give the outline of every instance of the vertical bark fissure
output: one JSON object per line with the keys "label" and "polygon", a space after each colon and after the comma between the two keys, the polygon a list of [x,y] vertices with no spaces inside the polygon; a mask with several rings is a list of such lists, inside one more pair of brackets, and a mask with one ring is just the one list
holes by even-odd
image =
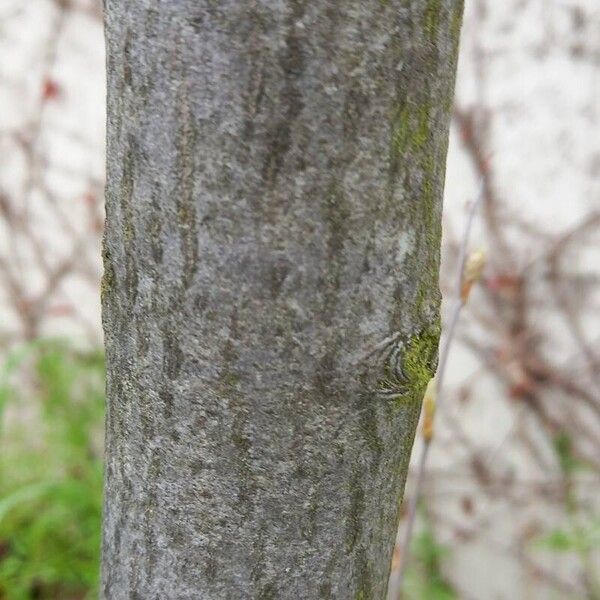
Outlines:
{"label": "vertical bark fissure", "polygon": [[107,364],[107,426],[102,595],[108,599],[350,598],[377,599],[384,597],[400,502],[424,384],[435,365],[439,312],[438,274],[441,201],[461,9],[459,0],[318,1],[242,0],[153,2],[105,0],[108,80],[107,208],[102,295]]}

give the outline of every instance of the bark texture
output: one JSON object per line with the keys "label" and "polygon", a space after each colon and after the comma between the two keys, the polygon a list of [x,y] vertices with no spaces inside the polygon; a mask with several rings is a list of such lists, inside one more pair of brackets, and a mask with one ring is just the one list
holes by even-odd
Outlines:
{"label": "bark texture", "polygon": [[403,487],[423,390],[435,366],[439,328],[438,270],[444,171],[462,7],[460,0],[217,0],[105,0],[108,76],[108,173],[103,312],[107,359],[107,424],[102,596],[106,599],[379,599],[384,598]]}

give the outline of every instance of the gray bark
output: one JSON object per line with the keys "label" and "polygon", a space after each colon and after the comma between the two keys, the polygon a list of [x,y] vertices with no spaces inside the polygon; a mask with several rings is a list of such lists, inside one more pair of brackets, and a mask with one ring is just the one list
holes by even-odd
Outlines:
{"label": "gray bark", "polygon": [[424,386],[435,368],[439,313],[438,268],[444,171],[462,7],[458,0],[317,0],[309,3],[295,0],[105,0],[108,78],[108,181],[106,198],[105,273],[102,286],[107,365],[106,459],[102,597],[110,600],[384,598],[405,477]]}

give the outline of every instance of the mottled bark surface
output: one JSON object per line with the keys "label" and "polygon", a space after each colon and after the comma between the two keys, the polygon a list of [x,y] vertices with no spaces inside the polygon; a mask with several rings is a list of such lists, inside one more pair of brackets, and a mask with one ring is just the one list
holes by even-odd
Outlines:
{"label": "mottled bark surface", "polygon": [[108,398],[102,595],[107,599],[380,599],[384,597],[403,486],[423,389],[434,367],[438,333],[440,213],[461,7],[459,0],[301,1],[289,0],[105,0],[108,65],[108,173],[103,310],[107,357]]}

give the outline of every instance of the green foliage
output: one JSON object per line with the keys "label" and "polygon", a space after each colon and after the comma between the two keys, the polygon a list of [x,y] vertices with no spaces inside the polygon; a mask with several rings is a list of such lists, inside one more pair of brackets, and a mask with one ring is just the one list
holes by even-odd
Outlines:
{"label": "green foliage", "polygon": [[600,549],[600,519],[588,524],[585,529],[577,528],[572,530],[559,528],[553,530],[536,542],[537,547],[560,553],[573,552],[583,553]]}
{"label": "green foliage", "polygon": [[558,433],[553,440],[554,447],[559,463],[562,472],[565,476],[569,476],[573,475],[575,471],[586,469],[586,464],[575,456],[573,449],[573,442],[567,433],[563,431]]}
{"label": "green foliage", "polygon": [[444,577],[441,570],[442,559],[447,555],[448,550],[437,542],[429,525],[425,520],[421,533],[412,541],[411,556],[405,584],[407,600],[455,600],[459,597]]}
{"label": "green foliage", "polygon": [[[29,346],[12,355],[5,363],[0,382],[0,599],[5,600],[53,599],[70,600],[96,597],[100,543],[102,468],[101,439],[104,401],[103,360],[100,353],[80,354],[59,343],[44,341]],[[10,385],[9,380],[20,367],[20,385]],[[30,385],[23,385],[25,371],[32,380]]]}

